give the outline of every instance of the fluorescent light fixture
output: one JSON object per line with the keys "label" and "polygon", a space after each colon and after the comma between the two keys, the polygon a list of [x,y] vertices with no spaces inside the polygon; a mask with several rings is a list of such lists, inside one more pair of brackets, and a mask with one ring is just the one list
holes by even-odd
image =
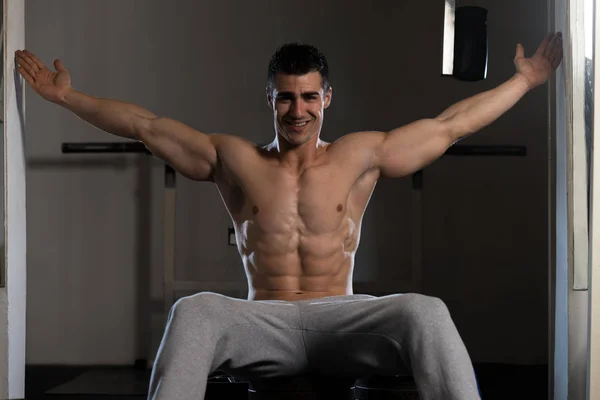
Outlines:
{"label": "fluorescent light fixture", "polygon": [[443,75],[453,75],[454,53],[455,31],[455,12],[456,8],[455,4],[455,0],[445,0],[444,25],[443,52]]}

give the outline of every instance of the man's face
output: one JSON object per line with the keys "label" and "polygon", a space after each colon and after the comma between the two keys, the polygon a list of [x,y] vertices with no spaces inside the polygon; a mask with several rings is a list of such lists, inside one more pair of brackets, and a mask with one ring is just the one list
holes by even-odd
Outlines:
{"label": "man's face", "polygon": [[268,98],[269,103],[274,112],[274,121],[277,134],[294,146],[300,146],[319,134],[322,126],[324,110],[330,106],[332,92],[331,87],[325,94],[323,90],[320,72],[311,72],[304,75],[290,75],[278,73],[275,78],[275,88]]}

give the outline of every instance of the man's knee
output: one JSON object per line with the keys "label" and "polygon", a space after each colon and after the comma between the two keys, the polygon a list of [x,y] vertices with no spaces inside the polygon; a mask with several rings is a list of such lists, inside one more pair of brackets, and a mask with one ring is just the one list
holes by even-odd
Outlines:
{"label": "man's knee", "polygon": [[443,324],[451,321],[450,313],[448,307],[440,298],[418,294],[409,293],[411,294],[404,294],[389,296],[387,303],[389,306],[389,312],[404,322],[416,326],[427,326]]}
{"label": "man's knee", "polygon": [[222,310],[225,296],[209,292],[204,292],[181,298],[175,302],[171,309],[171,319],[181,319],[192,320],[198,318],[200,318],[206,321],[213,317],[216,317],[223,314]]}

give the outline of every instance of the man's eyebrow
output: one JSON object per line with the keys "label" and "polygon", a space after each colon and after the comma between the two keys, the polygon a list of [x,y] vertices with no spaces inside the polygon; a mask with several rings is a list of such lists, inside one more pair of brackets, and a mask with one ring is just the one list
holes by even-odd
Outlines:
{"label": "man's eyebrow", "polygon": [[[278,92],[277,95],[277,97],[293,97],[296,95],[292,92]],[[301,95],[304,96],[317,96],[321,94],[317,91],[310,91],[308,92],[302,92]]]}

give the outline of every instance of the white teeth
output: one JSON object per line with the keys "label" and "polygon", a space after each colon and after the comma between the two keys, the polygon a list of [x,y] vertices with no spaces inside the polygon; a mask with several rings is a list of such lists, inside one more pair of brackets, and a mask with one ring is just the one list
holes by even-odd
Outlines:
{"label": "white teeth", "polygon": [[293,125],[297,127],[301,127],[307,124],[309,122],[302,122],[304,123],[294,124]]}

